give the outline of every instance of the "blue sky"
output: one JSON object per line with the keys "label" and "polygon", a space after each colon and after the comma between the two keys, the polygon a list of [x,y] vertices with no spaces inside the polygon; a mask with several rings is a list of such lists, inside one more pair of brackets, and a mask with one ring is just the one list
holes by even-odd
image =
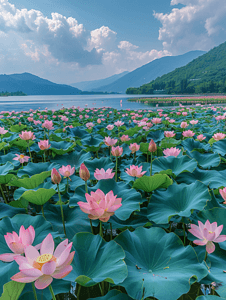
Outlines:
{"label": "blue sky", "polygon": [[223,0],[139,0],[73,0],[0,0],[0,53],[1,73],[6,74],[28,72],[58,83],[69,83],[88,80],[101,79],[126,70],[131,71],[155,59],[168,55],[177,55],[193,50],[208,50],[226,41],[226,27],[225,20],[226,8]]}

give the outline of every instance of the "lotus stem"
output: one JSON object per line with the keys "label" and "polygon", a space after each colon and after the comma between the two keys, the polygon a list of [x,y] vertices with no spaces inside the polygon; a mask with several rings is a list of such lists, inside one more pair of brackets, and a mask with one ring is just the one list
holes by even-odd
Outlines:
{"label": "lotus stem", "polygon": [[116,165],[115,176],[115,180],[117,183],[117,169],[118,161],[118,157],[116,155]]}
{"label": "lotus stem", "polygon": [[92,234],[94,234],[93,230],[92,221],[90,218],[90,222],[91,230]]}
{"label": "lotus stem", "polygon": [[34,282],[32,282],[32,287],[35,300],[38,300],[35,288]]}
{"label": "lotus stem", "polygon": [[152,176],[152,152],[151,154],[151,159],[150,172],[150,176]]}
{"label": "lotus stem", "polygon": [[68,194],[69,183],[68,176],[67,179],[67,188],[66,189]]}
{"label": "lotus stem", "polygon": [[79,297],[81,289],[81,285],[79,283],[78,285],[78,289],[77,296],[77,300],[79,300]]}
{"label": "lotus stem", "polygon": [[184,245],[185,247],[186,239],[186,234],[185,227],[185,223],[183,221],[183,225],[184,239]]}
{"label": "lotus stem", "polygon": [[87,181],[85,181],[85,188],[87,194],[88,192],[88,190]]}
{"label": "lotus stem", "polygon": [[63,226],[65,236],[67,237],[66,232],[65,224],[64,220],[64,216],[62,204],[61,196],[59,188],[59,184],[57,184],[58,193],[59,197],[60,206],[61,210],[61,214]]}
{"label": "lotus stem", "polygon": [[50,283],[49,288],[50,292],[52,296],[52,299],[55,300],[56,300],[56,298],[53,291],[51,284]]}
{"label": "lotus stem", "polygon": [[148,151],[147,153],[147,163],[148,161]]}
{"label": "lotus stem", "polygon": [[44,162],[46,162],[45,151],[44,149]]}
{"label": "lotus stem", "polygon": [[101,296],[104,296],[104,292],[101,287],[101,283],[99,283],[100,290],[101,292]]}
{"label": "lotus stem", "polygon": [[44,213],[43,205],[41,205],[42,214],[45,220],[46,220]]}
{"label": "lotus stem", "polygon": [[205,255],[204,261],[206,262],[208,253],[207,252],[206,250]]}
{"label": "lotus stem", "polygon": [[102,225],[102,221],[98,220],[100,221],[99,225],[100,223],[99,228],[99,233],[102,238],[103,238],[103,234]]}
{"label": "lotus stem", "polygon": [[5,196],[4,192],[2,188],[2,185],[0,183],[0,189],[5,202],[7,205],[8,202]]}
{"label": "lotus stem", "polygon": [[30,156],[31,160],[31,162],[33,162],[32,159],[30,148],[29,144],[29,140],[28,139],[27,143]]}

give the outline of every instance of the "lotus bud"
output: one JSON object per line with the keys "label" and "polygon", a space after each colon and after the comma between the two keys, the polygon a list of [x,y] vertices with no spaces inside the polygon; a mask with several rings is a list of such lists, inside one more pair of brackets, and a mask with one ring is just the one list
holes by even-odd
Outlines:
{"label": "lotus bud", "polygon": [[152,140],[154,139],[152,139],[149,144],[149,146],[148,151],[153,153],[154,152],[157,150],[157,146],[155,142]]}
{"label": "lotus bud", "polygon": [[19,122],[19,126],[21,126],[21,122]]}
{"label": "lotus bud", "polygon": [[54,184],[59,184],[61,181],[61,176],[55,168],[53,168],[51,172],[51,179]]}
{"label": "lotus bud", "polygon": [[79,170],[79,174],[80,178],[84,180],[85,181],[87,181],[90,177],[90,173],[88,169],[87,168],[84,163],[82,163]]}

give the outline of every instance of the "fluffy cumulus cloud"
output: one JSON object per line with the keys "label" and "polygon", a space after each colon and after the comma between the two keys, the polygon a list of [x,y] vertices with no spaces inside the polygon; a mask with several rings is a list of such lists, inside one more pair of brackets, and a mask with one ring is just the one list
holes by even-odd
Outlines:
{"label": "fluffy cumulus cloud", "polygon": [[154,16],[163,24],[159,30],[159,38],[163,43],[164,49],[171,51],[175,54],[188,51],[189,50],[208,50],[222,43],[226,40],[226,24],[225,22],[226,6],[223,0],[171,0],[171,5],[173,6],[179,4],[185,5],[181,8],[172,8],[171,12],[167,14],[159,13],[154,12]]}

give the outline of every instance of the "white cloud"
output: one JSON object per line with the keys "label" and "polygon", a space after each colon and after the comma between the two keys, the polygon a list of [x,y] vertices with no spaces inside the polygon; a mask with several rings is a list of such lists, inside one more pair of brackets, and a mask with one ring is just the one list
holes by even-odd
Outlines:
{"label": "white cloud", "polygon": [[90,37],[88,41],[88,49],[91,49],[96,48],[98,52],[105,51],[107,51],[115,47],[116,37],[117,33],[113,31],[108,27],[107,26],[103,26],[90,32]]}
{"label": "white cloud", "polygon": [[181,53],[191,50],[208,50],[219,44],[224,42],[226,39],[226,24],[225,22],[226,6],[223,0],[171,0],[171,5],[183,4],[185,6],[179,9],[174,7],[169,14],[158,13],[154,12],[154,16],[162,23],[162,27],[159,30],[159,40],[163,41],[163,48],[173,52],[174,54]]}

